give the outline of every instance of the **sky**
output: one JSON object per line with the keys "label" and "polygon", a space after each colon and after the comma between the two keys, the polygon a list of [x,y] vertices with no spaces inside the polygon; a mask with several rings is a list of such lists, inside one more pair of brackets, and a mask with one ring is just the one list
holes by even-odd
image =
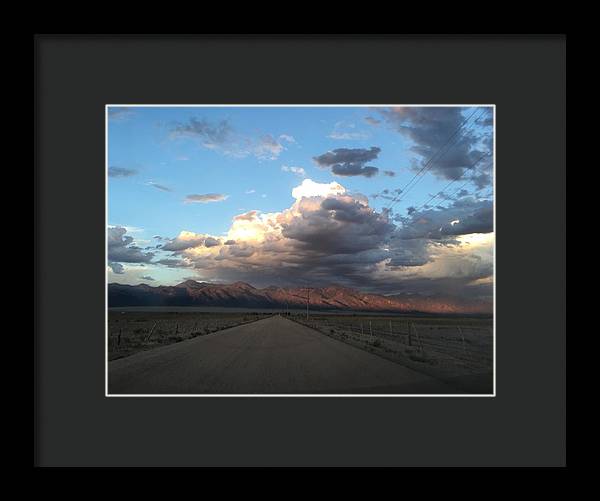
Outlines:
{"label": "sky", "polygon": [[338,285],[381,294],[404,294],[459,298],[467,304],[492,303],[493,281],[493,107],[390,106],[386,107],[135,107],[111,106],[107,108],[108,132],[107,176],[108,182],[108,283],[174,285],[186,279],[222,283],[244,281],[256,287]]}

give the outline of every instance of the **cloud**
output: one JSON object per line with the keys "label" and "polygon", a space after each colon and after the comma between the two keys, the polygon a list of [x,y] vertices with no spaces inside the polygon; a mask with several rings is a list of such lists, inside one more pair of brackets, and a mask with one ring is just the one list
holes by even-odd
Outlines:
{"label": "cloud", "polygon": [[127,229],[120,226],[109,227],[107,231],[108,255],[108,259],[109,263],[149,263],[155,255],[151,252],[145,252],[139,247],[133,244],[133,237],[126,235]]}
{"label": "cloud", "polygon": [[380,198],[382,198],[388,200],[394,200],[396,199],[398,194],[402,193],[402,189],[398,188],[393,190],[385,189],[378,193],[371,195],[371,198],[375,199]]}
{"label": "cloud", "polygon": [[384,170],[383,173],[386,176],[391,177],[395,177],[396,175],[397,174],[393,171],[388,170]]}
{"label": "cloud", "polygon": [[[489,282],[492,245],[486,234],[466,232],[489,230],[490,202],[469,198],[456,201],[449,208],[415,212],[411,217],[391,219],[391,214],[386,211],[379,212],[369,206],[368,199],[362,194],[349,192],[339,183],[320,183],[307,179],[293,189],[294,204],[280,212],[265,213],[255,210],[236,215],[226,233],[220,236],[182,232],[174,239],[169,240],[165,246],[177,259],[161,259],[158,263],[175,268],[193,268],[202,280],[231,282],[242,280],[257,286],[277,285],[320,286],[336,284],[374,292],[410,292],[429,295],[446,293],[462,301],[489,301],[491,286]],[[384,190],[391,195],[394,190]]]}
{"label": "cloud", "polygon": [[207,235],[201,234],[197,234],[193,232],[185,231],[181,231],[179,235],[176,238],[170,239],[167,243],[163,244],[162,249],[164,251],[168,251],[177,253],[189,248],[199,246],[204,244]]}
{"label": "cloud", "polygon": [[246,194],[252,194],[256,192],[256,190],[254,189],[248,189],[250,190],[246,190],[245,193]]}
{"label": "cloud", "polygon": [[305,179],[301,184],[292,190],[292,195],[297,201],[303,197],[325,197],[343,194],[347,191],[343,186],[336,182],[326,183],[319,183],[315,182],[310,179]]}
{"label": "cloud", "polygon": [[205,239],[204,243],[205,247],[213,247],[221,245],[221,243],[220,239],[214,238],[209,236]]}
{"label": "cloud", "polygon": [[290,135],[285,134],[281,134],[279,137],[279,139],[280,139],[287,142],[292,144],[296,143],[296,141],[294,137]]}
{"label": "cloud", "polygon": [[234,217],[234,221],[238,220],[241,221],[251,221],[258,218],[258,212],[257,210],[253,210],[246,213],[241,214]]}
{"label": "cloud", "polygon": [[188,138],[197,140],[203,146],[210,149],[220,148],[232,141],[233,133],[233,128],[227,120],[215,122],[210,122],[205,119],[200,119],[193,117],[186,122],[179,122],[174,124],[171,130],[171,137],[176,138]]}
{"label": "cloud", "polygon": [[108,265],[112,270],[114,274],[124,274],[124,266],[119,263],[113,262],[109,262]]}
{"label": "cloud", "polygon": [[[395,108],[383,108],[378,110],[388,125],[412,142],[410,150],[418,156],[418,160],[413,161],[412,170],[419,171],[427,164],[429,172],[442,179],[454,180],[459,178],[485,153],[491,151],[491,140],[492,136],[491,125],[487,117],[489,110],[475,110],[458,107],[397,107]],[[492,167],[491,162],[484,162],[477,166],[477,171],[489,174]],[[465,120],[472,112],[476,111],[471,120],[460,128]],[[488,178],[480,178],[479,183],[490,183]],[[473,126],[477,118],[482,118]]]}
{"label": "cloud", "polygon": [[[478,190],[481,190],[492,185],[493,184],[493,180],[491,172],[487,171],[489,172],[484,172],[477,174],[472,175],[469,179],[474,183]],[[489,162],[490,167],[492,162]]]}
{"label": "cloud", "polygon": [[371,125],[376,126],[378,126],[381,122],[382,121],[371,116],[366,116],[364,119],[365,121]]}
{"label": "cloud", "polygon": [[290,166],[283,165],[281,168],[282,171],[292,173],[300,177],[304,177],[306,176],[306,172],[304,168],[300,167]]}
{"label": "cloud", "polygon": [[142,276],[141,275],[140,279],[148,281],[155,281],[155,280],[152,276],[146,275]]}
{"label": "cloud", "polygon": [[284,149],[284,146],[276,139],[272,136],[268,134],[260,137],[256,144],[253,147],[252,152],[257,158],[262,159],[275,160],[280,154]]}
{"label": "cloud", "polygon": [[338,140],[363,140],[369,137],[367,133],[362,131],[356,131],[356,124],[341,121],[336,123],[333,130],[327,137],[331,139]]}
{"label": "cloud", "polygon": [[149,186],[151,186],[159,190],[167,192],[171,192],[174,191],[170,188],[166,186],[153,182],[147,182],[149,183],[145,183]]}
{"label": "cloud", "polygon": [[112,166],[108,168],[108,177],[119,178],[130,177],[138,174],[138,170],[120,167]]}
{"label": "cloud", "polygon": [[170,268],[187,268],[191,266],[191,264],[187,261],[182,259],[170,258],[164,258],[157,261],[156,260],[156,264],[160,264],[166,266]]}
{"label": "cloud", "polygon": [[210,193],[206,194],[191,194],[186,196],[183,203],[207,203],[218,202],[226,200],[229,196],[225,194]]}
{"label": "cloud", "polygon": [[493,202],[486,200],[478,201],[472,198],[454,201],[448,208],[419,210],[411,208],[408,217],[400,217],[396,219],[401,223],[397,233],[400,239],[417,239],[424,238],[438,240],[448,236],[464,235],[472,233],[493,233]]}
{"label": "cloud", "polygon": [[376,147],[372,147],[368,149],[358,148],[353,149],[345,148],[335,149],[319,156],[312,158],[320,168],[327,168],[331,169],[332,173],[339,176],[358,176],[371,177],[377,174],[379,170],[378,168],[366,165],[366,163],[377,158],[382,149]]}
{"label": "cloud", "polygon": [[114,121],[121,121],[128,120],[135,116],[135,112],[133,109],[126,107],[108,107],[108,116],[109,120]]}
{"label": "cloud", "polygon": [[176,122],[171,125],[170,132],[170,139],[189,139],[195,141],[202,147],[220,152],[225,155],[239,158],[254,156],[260,160],[275,160],[285,149],[283,142],[294,143],[295,139],[291,136],[284,134],[277,137],[270,134],[263,134],[257,137],[247,136],[236,131],[228,120],[224,120],[213,122],[203,118],[192,117],[187,122]]}

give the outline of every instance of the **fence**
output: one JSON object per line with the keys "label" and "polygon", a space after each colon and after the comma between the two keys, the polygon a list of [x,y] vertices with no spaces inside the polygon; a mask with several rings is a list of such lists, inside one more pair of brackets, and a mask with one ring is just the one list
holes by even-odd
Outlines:
{"label": "fence", "polygon": [[430,351],[445,355],[460,360],[482,366],[491,365],[493,360],[493,332],[491,328],[485,327],[450,325],[429,325],[417,322],[404,321],[396,322],[386,319],[385,329],[382,320],[355,320],[350,323],[341,321],[337,318],[334,322],[322,317],[313,317],[307,321],[302,319],[301,322],[318,330],[323,330],[327,333],[350,333],[357,336],[359,340],[373,344],[377,339],[389,341],[421,351]]}

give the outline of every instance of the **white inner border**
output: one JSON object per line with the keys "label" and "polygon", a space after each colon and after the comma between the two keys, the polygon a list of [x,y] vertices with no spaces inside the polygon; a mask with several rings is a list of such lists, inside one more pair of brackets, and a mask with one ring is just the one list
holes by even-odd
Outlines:
{"label": "white inner border", "polygon": [[[496,104],[429,104],[425,105],[415,104],[339,104],[332,105],[312,104],[180,104],[105,104],[105,260],[104,264],[105,284],[105,397],[372,397],[376,398],[389,397],[496,397]],[[230,108],[251,107],[262,108],[273,107],[277,108],[292,107],[307,107],[318,108],[337,107],[341,108],[396,107],[491,107],[493,111],[493,394],[343,394],[108,394],[108,278],[106,268],[108,260],[108,107],[140,108],[146,107],[181,108]]]}

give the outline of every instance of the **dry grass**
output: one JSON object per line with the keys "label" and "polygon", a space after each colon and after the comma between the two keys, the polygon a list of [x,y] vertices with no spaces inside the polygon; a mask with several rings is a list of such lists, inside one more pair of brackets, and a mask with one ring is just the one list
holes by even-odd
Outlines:
{"label": "dry grass", "polygon": [[258,320],[268,315],[261,313],[246,313],[234,312],[230,313],[166,312],[153,312],[109,311],[108,318],[108,359],[112,360],[128,356],[141,351],[150,349],[160,346],[179,342],[199,336],[212,334],[227,328]]}
{"label": "dry grass", "polygon": [[493,322],[491,318],[457,317],[421,317],[361,315],[325,315],[313,314],[308,318],[298,315],[291,318],[331,337],[443,380],[453,380],[464,377],[482,377],[491,383],[491,376],[493,368]]}

